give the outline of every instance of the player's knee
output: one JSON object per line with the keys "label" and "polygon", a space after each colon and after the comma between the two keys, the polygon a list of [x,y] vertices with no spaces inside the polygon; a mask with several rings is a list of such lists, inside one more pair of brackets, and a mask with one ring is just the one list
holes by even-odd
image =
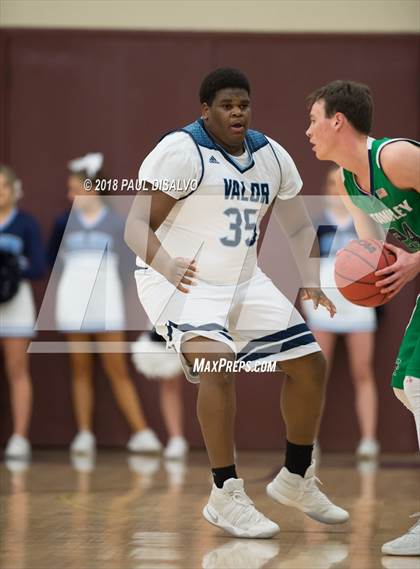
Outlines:
{"label": "player's knee", "polygon": [[324,389],[327,381],[327,362],[322,352],[319,351],[305,356],[284,362],[282,362],[282,370],[291,378],[298,381],[306,381],[310,380],[311,383],[316,384],[319,388]]}
{"label": "player's knee", "polygon": [[200,374],[200,388],[204,386],[210,386],[219,390],[226,392],[230,389],[234,382],[235,381],[233,373],[226,372],[222,372],[218,373]]}
{"label": "player's knee", "polygon": [[200,374],[200,382],[208,382],[222,389],[228,389],[234,381],[235,375],[233,370],[234,368],[235,357],[233,353],[229,351],[218,354],[213,354],[206,358],[206,367],[203,373]]}
{"label": "player's knee", "polygon": [[182,345],[182,352],[188,363],[192,366],[197,365],[197,361],[198,359],[199,367],[205,369],[214,368],[216,362],[218,362],[223,359],[227,361],[233,361],[235,357],[230,348],[222,342],[204,337],[195,337],[185,341]]}
{"label": "player's knee", "polygon": [[218,341],[201,337],[197,337],[187,341],[183,345],[183,355],[196,372],[200,373],[200,383],[209,383],[224,389],[229,387],[234,380],[234,374],[233,370],[235,359],[235,355],[227,345]]}
{"label": "player's knee", "polygon": [[318,351],[306,357],[310,358],[309,363],[312,370],[312,374],[316,381],[322,383],[326,383],[327,379],[327,361],[322,351]]}

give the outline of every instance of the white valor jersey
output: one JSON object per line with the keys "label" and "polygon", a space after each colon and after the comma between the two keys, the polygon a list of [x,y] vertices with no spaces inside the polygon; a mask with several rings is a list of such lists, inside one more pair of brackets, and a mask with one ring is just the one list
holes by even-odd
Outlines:
{"label": "white valor jersey", "polygon": [[[255,272],[257,264],[257,243],[261,220],[275,198],[290,199],[300,191],[302,182],[294,162],[284,148],[271,139],[256,131],[248,130],[245,140],[245,153],[237,158],[230,155],[210,138],[201,119],[184,128],[166,135],[146,158],[140,168],[139,179],[141,183],[149,182],[172,196],[177,202],[156,233],[166,251],[173,257],[197,258],[198,279],[214,284],[235,284],[249,279]],[[144,266],[143,262],[138,259],[138,266]]]}

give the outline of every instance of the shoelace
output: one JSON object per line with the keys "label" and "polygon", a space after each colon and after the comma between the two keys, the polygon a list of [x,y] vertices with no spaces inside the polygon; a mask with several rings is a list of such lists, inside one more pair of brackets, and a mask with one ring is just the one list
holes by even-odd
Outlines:
{"label": "shoelace", "polygon": [[233,497],[235,501],[236,502],[242,505],[246,506],[250,505],[254,506],[253,502],[243,491],[239,490],[234,490],[233,493]]}
{"label": "shoelace", "polygon": [[241,523],[246,522],[256,522],[263,518],[263,515],[255,509],[254,503],[245,493],[243,490],[238,490],[234,489],[232,493],[232,497],[236,504],[240,505],[241,507],[238,511],[235,517],[235,522],[239,522],[241,519]]}
{"label": "shoelace", "polygon": [[323,505],[330,505],[331,502],[324,493],[319,490],[316,483],[323,485],[322,481],[316,476],[312,476],[303,482],[302,489],[300,496],[301,499],[305,493],[309,494],[312,499],[318,502],[318,503],[322,501]]}

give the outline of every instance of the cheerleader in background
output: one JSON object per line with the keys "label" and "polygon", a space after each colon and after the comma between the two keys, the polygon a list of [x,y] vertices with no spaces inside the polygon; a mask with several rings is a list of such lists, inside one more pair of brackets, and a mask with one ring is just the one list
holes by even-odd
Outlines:
{"label": "cheerleader in background", "polygon": [[[125,323],[123,289],[120,273],[124,274],[124,266],[130,253],[123,240],[124,228],[124,219],[106,205],[103,198],[94,191],[89,194],[84,188],[84,181],[89,178],[94,189],[95,179],[99,179],[103,161],[103,155],[97,152],[69,162],[70,174],[68,178],[68,198],[73,204],[72,212],[66,212],[57,219],[50,242],[49,251],[50,265],[57,259],[60,274],[56,300],[56,323],[58,330],[63,331],[70,342],[88,342],[93,339],[104,342],[125,342],[125,336],[123,332]],[[118,352],[102,351],[100,355],[102,365],[118,404],[132,430],[132,435],[126,447],[133,452],[159,452],[162,447],[156,435],[147,425],[138,395],[129,374],[125,354]],[[78,432],[71,444],[70,450],[75,453],[92,453],[96,447],[96,441],[92,429],[94,399],[93,386],[93,354],[70,350],[70,356],[74,410]]]}
{"label": "cheerleader in background", "polygon": [[7,458],[29,459],[31,451],[28,433],[32,407],[32,388],[27,350],[29,339],[34,336],[35,307],[30,280],[41,278],[45,270],[45,253],[38,224],[32,216],[18,209],[16,205],[22,194],[20,183],[14,171],[6,165],[0,165],[0,274],[1,280],[0,319],[0,342],[3,348],[6,372],[10,390],[13,425],[13,433],[6,446],[5,453]]}
{"label": "cheerleader in background", "polygon": [[132,359],[136,369],[148,379],[159,381],[160,408],[168,434],[168,441],[164,453],[165,458],[175,460],[184,458],[188,451],[188,445],[183,433],[183,405],[182,396],[183,374],[177,353],[166,352],[166,341],[153,330],[142,334],[132,346]]}
{"label": "cheerleader in background", "polygon": [[317,222],[321,261],[321,286],[337,308],[336,316],[332,319],[321,310],[314,310],[311,303],[304,302],[303,307],[308,322],[325,356],[330,369],[332,364],[336,342],[339,335],[344,335],[349,357],[351,374],[355,389],[355,403],[361,438],[355,454],[362,458],[374,458],[379,452],[379,445],[376,438],[377,418],[377,393],[373,368],[373,360],[375,333],[377,328],[375,309],[358,306],[347,301],[336,288],[334,277],[335,254],[351,240],[358,238],[351,217],[336,190],[335,177],[337,166],[333,166],[328,172],[325,186],[326,206],[323,216]]}

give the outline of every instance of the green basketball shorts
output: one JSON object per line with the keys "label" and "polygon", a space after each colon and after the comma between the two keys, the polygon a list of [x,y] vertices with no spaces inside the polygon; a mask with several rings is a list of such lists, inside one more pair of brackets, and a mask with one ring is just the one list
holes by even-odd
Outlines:
{"label": "green basketball shorts", "polygon": [[403,384],[405,376],[412,376],[420,379],[420,295],[416,299],[416,304],[406,329],[400,348],[396,361],[395,368],[392,377],[391,385],[395,388],[403,389]]}

